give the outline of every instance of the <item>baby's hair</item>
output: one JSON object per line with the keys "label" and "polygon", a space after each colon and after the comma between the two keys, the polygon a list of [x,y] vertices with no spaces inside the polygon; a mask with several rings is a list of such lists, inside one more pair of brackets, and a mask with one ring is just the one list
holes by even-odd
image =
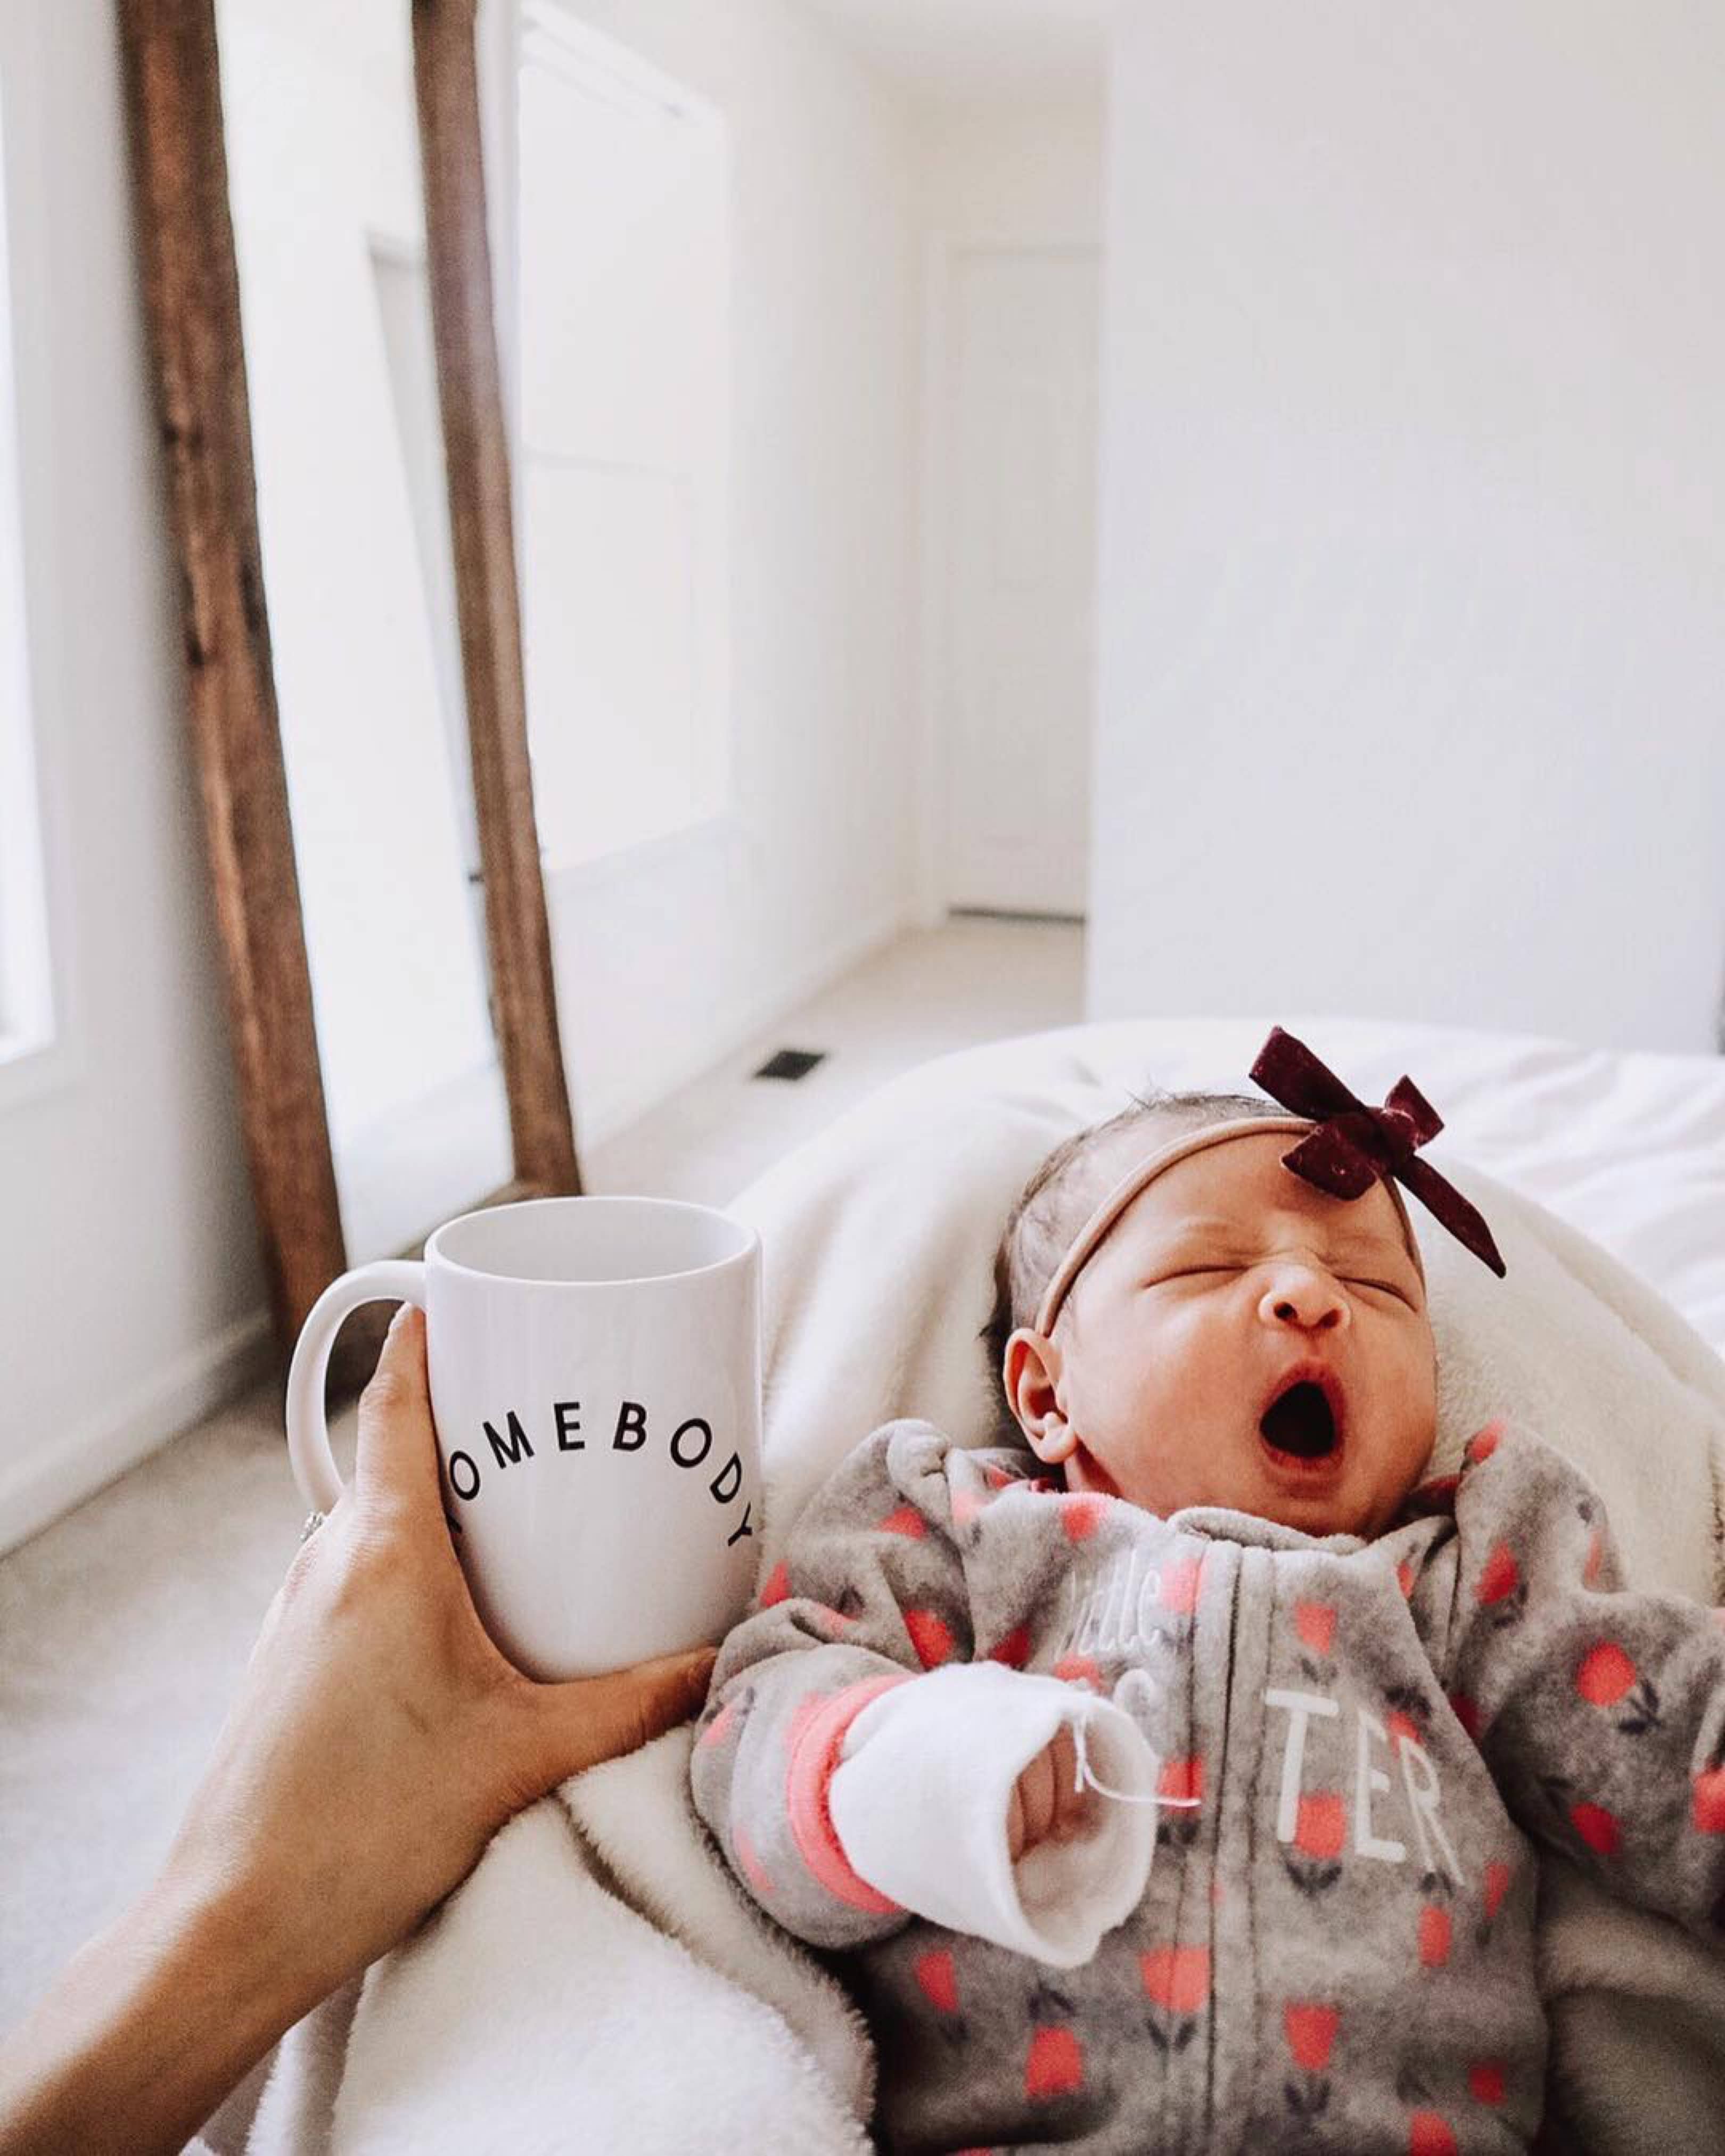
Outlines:
{"label": "baby's hair", "polygon": [[1024,1186],[1006,1222],[994,1258],[994,1307],[980,1335],[990,1357],[993,1390],[1009,1422],[1014,1420],[1004,1389],[1003,1367],[1007,1342],[1018,1327],[1033,1326],[1044,1291],[1076,1233],[1127,1167],[1119,1134],[1142,1127],[1147,1152],[1152,1127],[1159,1126],[1165,1138],[1218,1122],[1278,1113],[1276,1103],[1260,1096],[1192,1091],[1168,1091],[1153,1086],[1146,1095],[1131,1094],[1132,1106],[1060,1142],[1042,1161]]}

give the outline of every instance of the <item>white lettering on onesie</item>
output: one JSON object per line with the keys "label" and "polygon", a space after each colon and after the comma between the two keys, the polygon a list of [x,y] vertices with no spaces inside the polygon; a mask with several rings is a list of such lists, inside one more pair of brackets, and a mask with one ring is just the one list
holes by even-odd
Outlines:
{"label": "white lettering on onesie", "polygon": [[[1399,1730],[1394,1744],[1409,1812],[1425,1871],[1436,1871],[1438,1853],[1455,1884],[1462,1884],[1462,1869],[1440,1816],[1440,1789],[1435,1763],[1416,1740]],[[1296,1840],[1303,1782],[1307,1730],[1312,1720],[1341,1719],[1341,1706],[1336,1699],[1322,1695],[1273,1687],[1264,1691],[1265,1704],[1289,1715],[1275,1830],[1284,1845]],[[1354,1848],[1358,1854],[1386,1863],[1402,1864],[1407,1857],[1406,1844],[1375,1830],[1372,1813],[1373,1798],[1390,1793],[1392,1777],[1373,1761],[1372,1745],[1387,1746],[1391,1742],[1384,1727],[1366,1709],[1355,1706]]]}

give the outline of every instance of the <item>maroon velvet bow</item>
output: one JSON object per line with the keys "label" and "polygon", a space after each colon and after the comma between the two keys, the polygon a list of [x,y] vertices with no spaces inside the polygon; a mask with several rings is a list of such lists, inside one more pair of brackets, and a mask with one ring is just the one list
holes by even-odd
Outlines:
{"label": "maroon velvet bow", "polygon": [[1283,1164],[1317,1187],[1343,1199],[1359,1198],[1380,1177],[1394,1176],[1417,1197],[1446,1229],[1502,1278],[1507,1271],[1486,1224],[1475,1207],[1429,1163],[1414,1158],[1414,1152],[1443,1129],[1441,1119],[1405,1074],[1392,1088],[1381,1108],[1367,1107],[1298,1040],[1276,1025],[1250,1070],[1250,1079],[1293,1113],[1313,1118],[1319,1125],[1283,1158]]}

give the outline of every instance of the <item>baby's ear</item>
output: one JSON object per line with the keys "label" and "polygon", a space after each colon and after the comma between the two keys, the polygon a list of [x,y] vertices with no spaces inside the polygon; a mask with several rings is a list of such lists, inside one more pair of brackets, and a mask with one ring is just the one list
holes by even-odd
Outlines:
{"label": "baby's ear", "polygon": [[1045,1466],[1061,1466],[1072,1456],[1077,1447],[1076,1433],[1057,1414],[1052,1423],[1041,1432],[1026,1431],[1027,1439],[1037,1456]]}
{"label": "baby's ear", "polygon": [[1064,1463],[1076,1448],[1076,1438],[1065,1419],[1055,1394],[1061,1351],[1033,1328],[1019,1327],[1010,1335],[1004,1357],[1003,1381],[1007,1401],[1029,1444],[1044,1465]]}

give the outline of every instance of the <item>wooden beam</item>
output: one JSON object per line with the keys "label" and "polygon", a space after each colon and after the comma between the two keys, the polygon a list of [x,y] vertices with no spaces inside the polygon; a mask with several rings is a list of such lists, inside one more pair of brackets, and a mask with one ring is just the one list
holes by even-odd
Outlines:
{"label": "wooden beam", "polygon": [[516,1181],[538,1194],[579,1194],[582,1187],[562,1050],[528,751],[509,457],[495,330],[475,39],[475,0],[413,0],[413,30],[431,299],[476,814],[484,875],[493,1009],[507,1090]]}
{"label": "wooden beam", "polygon": [[213,0],[119,0],[136,226],[157,422],[166,452],[172,530],[177,560],[189,712],[249,1165],[277,1342],[285,1359],[316,1296],[347,1265],[326,1111],[291,834],[261,564],[239,287],[229,208]]}

